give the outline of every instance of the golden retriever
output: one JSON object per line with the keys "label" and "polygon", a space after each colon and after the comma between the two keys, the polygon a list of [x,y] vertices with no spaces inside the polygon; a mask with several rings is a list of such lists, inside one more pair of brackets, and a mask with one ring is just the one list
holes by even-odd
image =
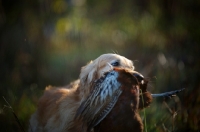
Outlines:
{"label": "golden retriever", "polygon": [[126,68],[127,69],[134,70],[134,67],[132,61],[124,57],[117,54],[104,54],[99,57],[82,68],[79,77],[79,79],[73,82],[67,86],[58,88],[59,87],[50,87],[52,86],[46,87],[43,95],[40,99],[38,103],[38,108],[36,112],[31,116],[29,132],[75,132],[79,131],[84,132],[86,131],[82,122],[74,119],[77,110],[80,105],[87,97],[90,93],[92,89],[92,82],[104,75],[104,73],[112,69],[112,67]]}

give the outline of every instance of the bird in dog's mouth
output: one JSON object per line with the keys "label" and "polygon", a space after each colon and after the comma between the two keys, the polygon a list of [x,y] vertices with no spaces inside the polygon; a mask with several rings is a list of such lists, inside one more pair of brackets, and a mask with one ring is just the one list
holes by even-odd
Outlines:
{"label": "bird in dog's mouth", "polygon": [[[128,126],[123,122],[128,122],[132,124],[138,124],[143,125],[140,117],[138,113],[138,110],[148,107],[151,103],[154,97],[165,96],[171,96],[181,91],[173,91],[165,95],[161,94],[152,94],[147,91],[148,80],[145,79],[143,75],[138,72],[122,68],[112,68],[114,69],[107,72],[93,83],[93,89],[90,94],[84,102],[83,101],[77,111],[75,118],[78,118],[82,120],[86,123],[88,127],[88,131],[94,130],[99,131],[118,131],[122,128],[128,128],[128,131],[137,128],[132,126]],[[107,126],[106,122],[115,122],[115,124],[110,123],[109,128],[105,128],[101,126]],[[123,111],[129,115],[128,117],[123,114]],[[113,120],[114,116],[119,117]],[[120,128],[116,127],[119,125],[122,127]],[[126,117],[124,120],[124,116]]]}
{"label": "bird in dog's mouth", "polygon": [[[90,94],[87,98],[80,106],[77,111],[75,118],[78,118],[84,121],[88,126],[88,131],[89,131],[99,124],[100,124],[104,123],[105,119],[109,119],[109,117],[114,115],[122,116],[120,112],[117,112],[118,106],[123,109],[123,111],[131,112],[131,115],[137,113],[135,113],[140,108],[138,107],[142,108],[146,107],[152,102],[152,98],[150,93],[147,92],[147,87],[148,81],[144,79],[143,75],[138,72],[127,69],[121,68],[113,68],[113,70],[109,70],[111,71],[105,73],[102,77],[96,80],[93,85],[93,89]],[[147,96],[145,101],[146,105],[139,105],[140,101],[140,97],[142,93],[143,92],[145,92],[149,94],[145,94],[141,96]],[[134,119],[130,116],[127,120],[134,123],[135,121],[141,123],[138,115],[138,119]],[[112,131],[111,127],[116,127],[116,125],[112,126],[111,124],[110,129]],[[108,131],[106,130],[101,130],[104,131]],[[120,120],[119,123],[121,122]]]}

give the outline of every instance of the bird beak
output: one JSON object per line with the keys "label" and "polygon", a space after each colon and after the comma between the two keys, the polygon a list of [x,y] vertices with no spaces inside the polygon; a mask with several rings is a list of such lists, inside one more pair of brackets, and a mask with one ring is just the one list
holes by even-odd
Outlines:
{"label": "bird beak", "polygon": [[133,76],[136,77],[137,81],[143,84],[144,83],[144,79],[143,75],[135,71],[134,70]]}

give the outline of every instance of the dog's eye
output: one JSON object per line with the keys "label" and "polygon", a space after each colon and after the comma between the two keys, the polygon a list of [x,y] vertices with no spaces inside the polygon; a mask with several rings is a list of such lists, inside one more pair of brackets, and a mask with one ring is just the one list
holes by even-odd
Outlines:
{"label": "dog's eye", "polygon": [[119,62],[117,61],[110,64],[113,66],[119,66]]}

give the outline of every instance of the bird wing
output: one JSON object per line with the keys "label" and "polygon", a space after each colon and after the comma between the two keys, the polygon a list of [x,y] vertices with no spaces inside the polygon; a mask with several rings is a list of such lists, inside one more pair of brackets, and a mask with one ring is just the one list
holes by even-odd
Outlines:
{"label": "bird wing", "polygon": [[99,124],[108,114],[112,109],[116,103],[118,99],[119,95],[120,96],[122,92],[123,91],[119,89],[113,94],[112,98],[108,99],[108,101],[101,106],[100,105],[99,110],[97,110],[95,115],[93,119],[89,122],[87,123],[89,123],[88,126],[89,124],[88,128],[90,129]]}
{"label": "bird wing", "polygon": [[91,93],[86,100],[82,103],[78,109],[75,117],[77,117],[81,119],[85,122],[86,122],[88,126],[88,130],[92,129],[95,126],[105,118],[112,109],[116,103],[118,99],[119,96],[121,95],[122,91],[120,88],[121,84],[117,81],[118,73],[119,72],[113,71],[110,72],[105,75],[105,76],[97,80],[94,85],[93,89]]}

